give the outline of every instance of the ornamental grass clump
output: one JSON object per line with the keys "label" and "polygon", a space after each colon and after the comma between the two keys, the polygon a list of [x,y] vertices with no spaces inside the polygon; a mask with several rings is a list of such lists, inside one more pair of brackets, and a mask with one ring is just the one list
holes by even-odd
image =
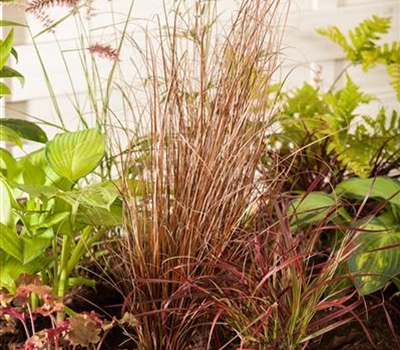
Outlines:
{"label": "ornamental grass clump", "polygon": [[[242,2],[229,28],[222,32],[215,32],[217,16],[215,6],[196,1],[185,27],[181,8],[176,10],[172,20],[160,33],[158,44],[147,40],[144,54],[147,72],[149,131],[146,137],[148,147],[134,147],[122,162],[125,173],[125,232],[121,245],[123,287],[126,296],[125,309],[137,317],[138,323],[133,335],[140,349],[188,349],[192,341],[204,349],[222,347],[227,336],[219,332],[217,312],[220,301],[211,292],[217,287],[219,275],[224,271],[221,261],[234,259],[237,254],[232,248],[232,242],[240,237],[246,211],[253,199],[257,167],[264,152],[263,138],[269,125],[270,112],[269,107],[271,77],[277,66],[277,53],[280,38],[276,26],[279,20],[281,2],[249,0]],[[215,17],[207,18],[203,11]]]}
{"label": "ornamental grass clump", "polygon": [[[124,228],[117,260],[118,282],[125,296],[124,310],[136,316],[137,322],[130,335],[140,349],[305,349],[313,339],[357,317],[355,310],[363,301],[355,299],[343,266],[354,250],[353,238],[344,234],[345,228],[333,224],[328,216],[315,225],[302,229],[294,213],[289,210],[290,197],[283,189],[284,179],[276,175],[276,168],[266,169],[262,167],[262,158],[266,153],[266,140],[275,107],[272,77],[278,66],[280,34],[276,26],[284,20],[283,1],[243,1],[228,29],[220,25],[215,7],[198,1],[186,13],[179,5],[155,38],[148,33],[145,47],[140,51],[146,72],[145,84],[148,108],[141,114],[148,124],[144,123],[142,131],[135,130],[136,141],[132,141],[129,151],[121,154],[121,169],[124,176],[123,188],[125,209]],[[343,236],[335,244],[320,250],[322,237],[328,231],[336,231]]]}
{"label": "ornamental grass clump", "polygon": [[355,292],[349,287],[348,278],[343,270],[344,264],[353,252],[352,237],[347,237],[333,249],[318,250],[324,232],[341,229],[332,225],[328,219],[321,220],[318,225],[308,227],[302,230],[296,230],[296,216],[288,213],[288,200],[277,188],[265,196],[269,201],[260,200],[259,208],[252,218],[257,224],[253,232],[243,232],[239,239],[232,243],[231,249],[237,254],[220,263],[223,273],[215,279],[214,297],[218,300],[219,322],[227,325],[236,333],[223,349],[229,349],[228,345],[240,342],[240,348],[257,349],[308,349],[311,341],[341,325],[358,318],[355,310],[363,301],[353,298]]}

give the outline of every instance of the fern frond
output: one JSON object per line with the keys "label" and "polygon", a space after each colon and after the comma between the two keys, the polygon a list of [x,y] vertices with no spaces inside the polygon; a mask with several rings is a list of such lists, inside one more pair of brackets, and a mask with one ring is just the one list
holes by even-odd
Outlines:
{"label": "fern frond", "polygon": [[[388,17],[382,17],[374,15],[369,19],[367,19],[362,22],[356,27],[348,32],[350,43],[337,26],[331,26],[326,29],[317,29],[318,33],[327,37],[332,41],[342,47],[348,60],[355,64],[363,63],[363,69],[366,70],[370,67],[375,65],[382,57],[379,52],[376,52],[378,46],[376,43],[380,38],[382,34],[388,33],[391,25],[391,19]],[[392,51],[383,46],[381,51],[387,56],[391,56]]]}
{"label": "fern frond", "polygon": [[400,64],[400,41],[395,41],[391,43],[384,43],[383,45],[379,46],[376,47],[377,55],[388,65],[395,63],[396,63]]}
{"label": "fern frond", "polygon": [[348,43],[346,38],[339,28],[336,26],[330,26],[325,29],[321,28],[316,29],[316,32],[328,38],[333,42],[337,44],[347,53],[351,52],[352,50],[349,44]]}
{"label": "fern frond", "polygon": [[396,64],[392,64],[388,65],[387,69],[388,73],[391,78],[391,82],[390,83],[393,87],[396,93],[397,99],[400,103],[400,64],[398,63]]}
{"label": "fern frond", "polygon": [[354,117],[353,112],[360,105],[369,103],[376,98],[372,95],[361,92],[359,86],[355,84],[348,74],[346,76],[346,83],[344,87],[333,94],[328,94],[324,97],[333,110],[332,111],[336,118],[341,121],[339,125],[342,128],[348,127]]}
{"label": "fern frond", "polygon": [[[371,19],[366,19],[359,24],[359,25],[352,30],[349,31],[349,35],[355,48],[360,50],[367,45],[368,47],[371,42],[376,41],[380,39],[380,34],[387,34],[390,28],[391,24],[391,19],[388,17],[382,17],[373,15]],[[353,37],[355,38],[353,41]]]}

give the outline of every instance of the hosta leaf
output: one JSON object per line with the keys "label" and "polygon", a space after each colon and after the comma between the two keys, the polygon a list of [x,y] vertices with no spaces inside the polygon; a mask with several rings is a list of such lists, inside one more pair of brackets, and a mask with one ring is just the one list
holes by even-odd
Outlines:
{"label": "hosta leaf", "polygon": [[10,192],[8,186],[5,181],[1,177],[0,180],[0,222],[5,225],[9,227],[11,226],[13,220],[12,219],[12,207],[11,203]]}
{"label": "hosta leaf", "polygon": [[8,290],[10,293],[14,294],[16,291],[16,287],[14,278],[6,271],[4,270],[3,265],[2,267],[0,262],[0,288],[4,288]]}
{"label": "hosta leaf", "polygon": [[2,223],[0,221],[0,249],[17,259],[17,260],[22,261],[23,259],[23,243],[21,239],[17,234],[17,233],[13,231]]}
{"label": "hosta leaf", "polygon": [[13,195],[13,192],[8,184],[4,179],[0,177],[0,222],[6,226],[10,227],[10,228],[14,227],[15,222],[14,221],[14,215],[11,208],[18,208],[19,206],[16,200]]}
{"label": "hosta leaf", "polygon": [[29,184],[27,185],[19,185],[18,188],[24,192],[30,195],[31,198],[44,197],[49,199],[50,198],[54,197],[59,191],[56,187],[52,187],[44,185],[33,184]]}
{"label": "hosta leaf", "polygon": [[355,255],[349,259],[348,263],[350,271],[354,274],[354,281],[360,295],[364,295],[372,293],[384,287],[389,280],[400,273],[400,232],[391,230],[379,223],[372,222],[361,227],[366,230],[372,230],[376,232],[362,232],[357,241],[359,245]]}
{"label": "hosta leaf", "polygon": [[41,255],[46,255],[46,250],[49,246],[53,238],[54,234],[52,229],[48,229],[38,234],[36,234],[30,237],[26,236],[22,237],[23,243],[23,264],[29,263],[36,258]]}
{"label": "hosta leaf", "polygon": [[[20,261],[0,251],[0,286],[7,288],[9,292],[14,293],[15,291],[15,285],[14,281],[16,281],[18,277],[20,277],[23,272],[29,275],[33,275],[41,271],[47,267],[54,259],[43,254],[39,256],[34,260],[27,264],[24,264]],[[13,282],[10,284],[11,278]]]}
{"label": "hosta leaf", "polygon": [[0,83],[0,96],[9,95],[11,94],[11,91],[8,86],[1,82]]}
{"label": "hosta leaf", "polygon": [[362,198],[368,196],[372,198],[381,198],[399,206],[400,206],[400,181],[387,177],[378,177],[374,178],[364,179],[355,178],[349,179],[342,182],[335,189],[337,193],[342,194],[346,196],[354,196]]}
{"label": "hosta leaf", "polygon": [[32,122],[26,120],[20,119],[5,118],[0,120],[0,125],[3,125],[11,129],[17,133],[21,138],[42,143],[46,143],[48,141],[46,133],[39,126]]}
{"label": "hosta leaf", "polygon": [[95,208],[103,208],[109,210],[111,205],[115,200],[118,196],[119,192],[115,185],[111,182],[106,182],[102,183],[96,183],[79,190],[72,191],[61,193],[57,195],[65,200],[73,206],[78,202],[81,205],[87,206]]}
{"label": "hosta leaf", "polygon": [[4,148],[0,148],[0,172],[8,179],[6,180],[15,179],[13,178],[17,176],[18,169],[17,162],[10,152]]}
{"label": "hosta leaf", "polygon": [[21,140],[18,134],[12,129],[1,124],[0,125],[0,141],[4,141],[12,143],[22,148],[23,145]]}
{"label": "hosta leaf", "polygon": [[14,31],[15,30],[11,29],[7,36],[5,40],[0,43],[0,69],[2,69],[7,61],[11,53],[12,49],[14,35]]}
{"label": "hosta leaf", "polygon": [[118,199],[111,205],[109,210],[104,209],[99,207],[97,208],[83,207],[78,211],[76,221],[82,224],[89,225],[108,227],[118,226],[122,224],[122,202]]}
{"label": "hosta leaf", "polygon": [[31,185],[43,185],[55,188],[64,189],[70,189],[72,185],[71,181],[67,179],[61,177],[57,174],[53,170],[48,163],[45,156],[45,150],[46,149],[42,148],[27,155],[19,160],[19,165],[22,172],[24,186]]}
{"label": "hosta leaf", "polygon": [[[25,25],[17,22],[5,20],[0,20],[0,27],[5,26],[21,26],[26,27],[26,25]],[[3,0],[0,2],[12,2],[15,0]]]}
{"label": "hosta leaf", "polygon": [[22,86],[24,86],[25,80],[24,76],[20,73],[12,68],[7,66],[5,66],[1,69],[0,70],[0,77],[3,78],[17,78]]}
{"label": "hosta leaf", "polygon": [[332,210],[336,204],[336,201],[330,196],[324,193],[320,192],[312,192],[304,197],[295,199],[290,202],[288,212],[289,215],[295,215],[292,220],[292,224],[304,224],[315,223],[320,221],[326,217]]}
{"label": "hosta leaf", "polygon": [[81,131],[56,135],[54,139],[46,144],[46,157],[52,169],[60,176],[75,182],[79,179],[85,176],[95,169],[99,164],[104,155],[105,149],[105,137],[96,129],[89,129]]}

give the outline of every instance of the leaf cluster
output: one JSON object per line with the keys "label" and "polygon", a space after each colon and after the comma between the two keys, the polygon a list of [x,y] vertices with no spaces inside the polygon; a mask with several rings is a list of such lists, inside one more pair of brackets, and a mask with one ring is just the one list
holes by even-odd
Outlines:
{"label": "leaf cluster", "polygon": [[353,29],[348,32],[348,39],[339,28],[335,26],[331,26],[326,29],[317,29],[318,33],[327,37],[340,46],[344,50],[347,60],[356,65],[360,65],[365,72],[371,68],[379,64],[386,66],[388,74],[391,78],[391,84],[395,90],[399,101],[400,101],[400,41],[395,41],[391,43],[386,43],[380,44],[381,35],[388,33],[391,26],[391,19],[374,15],[370,18],[366,19]]}
{"label": "leaf cluster", "polygon": [[[389,281],[393,281],[398,284],[398,277],[400,273],[400,181],[387,177],[378,177],[369,179],[354,178],[345,180],[336,186],[332,194],[317,192],[312,192],[301,196],[290,203],[289,213],[294,231],[299,232],[303,226],[318,224],[322,221],[331,222],[346,229],[345,235],[353,237],[354,252],[347,261],[348,268],[353,277],[353,281],[360,295],[370,294],[385,287]],[[372,207],[368,209],[368,203],[372,201]]]}
{"label": "leaf cluster", "polygon": [[11,119],[3,119],[0,125],[3,129],[2,139],[22,146],[21,137],[45,143],[44,147],[18,159],[14,158],[6,149],[0,149],[0,192],[1,212],[0,225],[1,229],[0,242],[0,286],[7,288],[11,293],[16,291],[15,281],[23,273],[48,275],[48,282],[53,286],[53,294],[63,296],[69,284],[68,279],[88,248],[92,247],[109,228],[121,223],[122,211],[118,188],[114,183],[105,181],[82,187],[77,181],[93,173],[103,158],[105,151],[105,137],[95,129],[59,134],[49,141],[43,130],[31,122]]}
{"label": "leaf cluster", "polygon": [[[360,112],[360,107],[376,100],[374,96],[363,92],[347,73],[344,86],[324,92],[318,87],[305,83],[301,87],[280,95],[282,106],[276,114],[275,127],[267,142],[270,151],[265,160],[265,164],[277,163],[278,173],[287,174],[286,190],[306,190],[310,188],[327,191],[347,177],[357,176],[365,178],[373,176],[390,174],[392,171],[400,168],[400,116],[396,110],[390,111],[382,106],[376,115],[367,115]],[[347,58],[353,64],[360,64],[365,70],[378,63],[383,64],[392,70],[399,64],[399,43],[377,45],[375,41],[381,38],[378,34],[387,33],[391,20],[373,16],[372,19],[364,21],[350,33],[351,40],[350,44],[337,27],[333,27],[318,31],[345,48]],[[278,162],[272,161],[278,157]]]}
{"label": "leaf cluster", "polygon": [[[9,32],[4,40],[0,38],[0,79],[7,78],[17,78],[23,86],[24,82],[24,76],[16,70],[7,65],[8,60],[9,62],[10,55],[14,57],[17,62],[18,60],[18,56],[17,51],[13,48],[14,36],[14,29],[12,28]],[[4,83],[0,81],[0,97],[11,94],[10,88]],[[20,26],[20,24],[13,22],[4,20],[0,20],[0,27],[7,26]]]}
{"label": "leaf cluster", "polygon": [[[119,319],[105,320],[98,314],[94,312],[86,312],[76,313],[65,306],[62,299],[51,295],[52,288],[42,283],[38,276],[30,276],[25,274],[20,276],[17,281],[17,288],[15,294],[12,295],[0,289],[0,300],[2,300],[0,307],[0,319],[8,317],[13,317],[21,322],[25,331],[25,335],[26,339],[23,345],[23,349],[75,349],[77,348],[99,350],[105,338],[112,328],[123,326],[130,326],[134,325],[136,321],[132,314],[126,313]],[[49,326],[43,329],[36,329],[36,320],[41,318],[49,320]],[[62,310],[66,310],[69,314],[67,318],[61,322],[57,322],[56,315]],[[29,307],[31,297],[38,297],[42,304],[34,309]]]}

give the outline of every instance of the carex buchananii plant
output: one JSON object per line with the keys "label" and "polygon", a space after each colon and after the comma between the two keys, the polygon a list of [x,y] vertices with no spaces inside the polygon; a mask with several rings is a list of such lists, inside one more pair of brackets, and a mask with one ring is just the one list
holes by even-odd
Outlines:
{"label": "carex buchananii plant", "polygon": [[277,69],[281,26],[284,22],[286,9],[282,1],[245,0],[240,3],[233,19],[225,24],[218,22],[217,2],[193,1],[194,5],[177,4],[172,16],[166,11],[166,26],[161,25],[156,39],[148,34],[145,47],[141,51],[147,75],[146,81],[148,126],[141,138],[122,159],[121,166],[124,176],[125,221],[120,256],[120,276],[126,298],[125,309],[137,317],[137,325],[132,333],[139,349],[181,350],[193,348],[216,349],[223,347],[231,330],[219,326],[220,300],[215,292],[218,288],[218,276],[224,272],[222,261],[235,259],[237,252],[231,248],[244,226],[244,218],[254,196],[257,168],[264,153],[264,138],[270,121],[271,107],[269,92],[273,73]]}

